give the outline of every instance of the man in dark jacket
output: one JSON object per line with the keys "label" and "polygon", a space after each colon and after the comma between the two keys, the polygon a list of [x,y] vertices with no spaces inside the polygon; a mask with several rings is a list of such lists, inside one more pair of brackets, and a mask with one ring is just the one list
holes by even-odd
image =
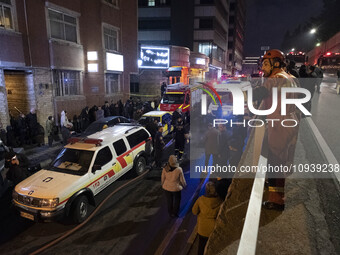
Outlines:
{"label": "man in dark jacket", "polygon": [[14,185],[16,185],[28,177],[29,177],[29,173],[26,168],[23,168],[20,164],[19,160],[17,156],[14,152],[9,152],[5,154],[6,161],[10,161],[9,168],[8,173],[7,171],[6,178],[11,181],[12,181]]}
{"label": "man in dark jacket", "polygon": [[27,136],[27,123],[25,115],[22,113],[21,113],[18,119],[17,124],[18,122],[18,127],[20,139],[20,146],[21,146],[25,145],[25,141],[26,143],[28,137]]}
{"label": "man in dark jacket", "polygon": [[29,140],[30,138],[32,143],[35,142],[35,138],[37,134],[38,129],[38,125],[36,112],[35,108],[32,108],[30,112],[26,117],[27,122],[29,131]]}
{"label": "man in dark jacket", "polygon": [[154,149],[155,152],[154,157],[156,167],[160,169],[162,166],[163,151],[165,144],[162,133],[163,133],[163,127],[161,123],[159,123],[158,130],[158,131],[155,136]]}
{"label": "man in dark jacket", "polygon": [[104,112],[104,117],[108,117],[111,116],[110,107],[108,101],[105,101],[105,103],[102,108]]}
{"label": "man in dark jacket", "polygon": [[174,128],[175,137],[174,135],[175,141],[175,154],[179,161],[182,158],[186,141],[186,136],[188,133],[186,129],[185,130],[184,122],[182,118],[178,118],[177,123],[175,123],[175,130]]}

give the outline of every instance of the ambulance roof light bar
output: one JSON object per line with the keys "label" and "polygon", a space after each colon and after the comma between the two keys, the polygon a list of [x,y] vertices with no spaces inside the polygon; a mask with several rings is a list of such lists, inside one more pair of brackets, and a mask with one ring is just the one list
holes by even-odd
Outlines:
{"label": "ambulance roof light bar", "polygon": [[96,146],[101,146],[101,144],[103,141],[102,139],[98,139],[83,137],[73,137],[68,140],[68,143],[72,144],[77,143],[83,143],[94,144]]}

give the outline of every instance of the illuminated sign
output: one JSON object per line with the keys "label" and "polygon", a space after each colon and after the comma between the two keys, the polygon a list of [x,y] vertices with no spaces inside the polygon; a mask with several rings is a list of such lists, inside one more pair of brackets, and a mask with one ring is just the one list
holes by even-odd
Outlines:
{"label": "illuminated sign", "polygon": [[141,59],[139,67],[142,68],[168,68],[169,66],[169,48],[165,48],[153,47],[142,46],[141,48],[140,59]]}
{"label": "illuminated sign", "polygon": [[105,68],[109,71],[116,71],[123,72],[124,70],[124,68],[123,55],[116,54],[107,52],[106,55],[106,61],[107,67]]}
{"label": "illuminated sign", "polygon": [[206,63],[205,64],[205,59],[201,58],[197,58],[196,60],[196,64],[201,65],[205,65]]}

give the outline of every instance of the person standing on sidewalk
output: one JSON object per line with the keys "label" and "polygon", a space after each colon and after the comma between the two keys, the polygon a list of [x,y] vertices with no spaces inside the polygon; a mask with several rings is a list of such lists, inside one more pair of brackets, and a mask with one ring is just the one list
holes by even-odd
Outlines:
{"label": "person standing on sidewalk", "polygon": [[170,155],[168,162],[162,171],[161,180],[161,184],[166,196],[167,201],[168,211],[170,217],[179,217],[179,213],[181,198],[181,193],[182,189],[186,187],[186,180],[185,180],[182,168],[178,165],[177,159],[175,155]]}
{"label": "person standing on sidewalk", "polygon": [[53,132],[54,124],[54,120],[52,116],[49,116],[46,122],[46,131],[48,138],[48,143],[49,147],[52,147],[53,139]]}
{"label": "person standing on sidewalk", "polygon": [[164,143],[162,132],[163,134],[163,127],[161,123],[159,123],[158,130],[158,131],[155,136],[154,147],[154,158],[156,167],[160,169],[162,167],[163,149],[164,151],[165,141]]}
{"label": "person standing on sidewalk", "polygon": [[205,187],[205,195],[198,198],[192,208],[192,213],[197,216],[197,227],[198,227],[197,231],[199,239],[198,255],[203,255],[207,241],[214,228],[219,210],[222,203],[222,200],[218,197],[215,184],[212,182],[208,182]]}

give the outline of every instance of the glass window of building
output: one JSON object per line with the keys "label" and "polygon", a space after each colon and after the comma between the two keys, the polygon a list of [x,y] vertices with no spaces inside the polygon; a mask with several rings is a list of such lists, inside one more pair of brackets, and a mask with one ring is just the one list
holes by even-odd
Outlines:
{"label": "glass window of building", "polygon": [[155,6],[155,0],[148,0],[148,6]]}
{"label": "glass window of building", "polygon": [[205,43],[199,43],[199,52],[208,56],[209,57],[211,56],[212,46],[211,48],[211,43],[207,42],[203,42]]}
{"label": "glass window of building", "polygon": [[118,51],[118,32],[116,29],[107,27],[104,27],[103,32],[104,39],[105,49],[111,51]]}
{"label": "glass window of building", "polygon": [[106,93],[107,94],[112,94],[119,93],[121,91],[120,88],[120,76],[119,74],[107,73],[105,75]]}
{"label": "glass window of building", "polygon": [[50,37],[55,39],[59,39],[63,40],[77,43],[77,18],[71,16],[54,10],[49,9],[48,11],[50,27]]}
{"label": "glass window of building", "polygon": [[11,0],[0,0],[0,27],[7,29],[14,29],[13,24],[12,13],[12,9]]}
{"label": "glass window of building", "polygon": [[80,73],[81,72],[77,71],[53,70],[53,78],[55,91],[55,95],[58,96],[64,96],[79,95],[81,94],[80,85]]}

